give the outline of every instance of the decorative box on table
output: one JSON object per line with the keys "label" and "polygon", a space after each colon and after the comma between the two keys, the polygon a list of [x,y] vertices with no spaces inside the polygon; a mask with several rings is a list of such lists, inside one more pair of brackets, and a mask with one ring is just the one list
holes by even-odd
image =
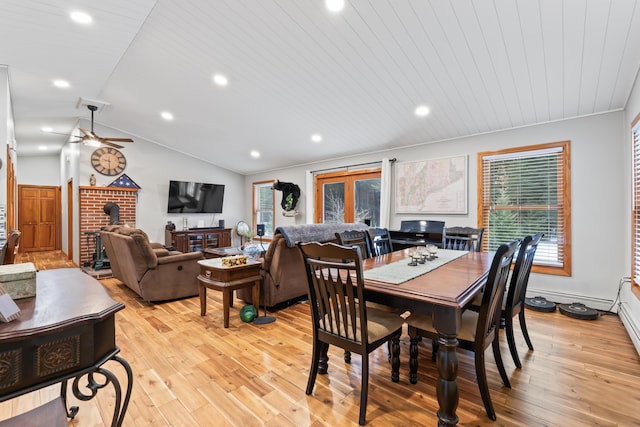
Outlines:
{"label": "decorative box on table", "polygon": [[5,265],[0,265],[0,283],[13,300],[18,299],[32,297],[36,295],[36,270],[34,264],[30,262],[28,263],[11,264]]}

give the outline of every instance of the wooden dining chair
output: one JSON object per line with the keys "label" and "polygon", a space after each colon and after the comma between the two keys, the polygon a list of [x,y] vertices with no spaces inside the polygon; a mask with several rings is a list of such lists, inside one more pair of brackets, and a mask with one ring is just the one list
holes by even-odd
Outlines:
{"label": "wooden dining chair", "polygon": [[501,313],[501,317],[504,321],[506,337],[512,358],[517,368],[521,368],[521,363],[517,351],[514,334],[513,318],[518,315],[522,333],[529,349],[533,351],[534,349],[527,330],[525,318],[525,298],[530,274],[537,247],[544,234],[539,233],[532,236],[525,237],[520,246],[507,292],[503,302]]}
{"label": "wooden dining chair", "polygon": [[[489,419],[495,420],[496,416],[490,397],[485,368],[485,349],[491,345],[498,370],[505,386],[510,388],[510,383],[501,356],[499,344],[499,323],[501,303],[504,293],[513,257],[519,242],[517,240],[507,244],[501,245],[495,253],[488,276],[480,313],[469,310],[462,312],[462,321],[458,337],[459,347],[474,352],[476,375],[480,392]],[[431,316],[413,313],[407,319],[410,342],[410,383],[417,384],[418,354],[418,343],[421,337],[426,337],[432,339],[432,360],[436,357],[439,336],[433,324]]]}
{"label": "wooden dining chair", "polygon": [[373,227],[368,230],[368,234],[370,239],[371,256],[376,256],[383,255],[394,251],[393,247],[388,229],[382,228]]}
{"label": "wooden dining chair", "polygon": [[21,234],[21,232],[17,230],[11,231],[7,240],[7,246],[3,264],[13,264],[15,261],[15,257],[18,252]]}
{"label": "wooden dining chair", "polygon": [[369,245],[369,241],[366,230],[351,230],[349,231],[335,233],[336,238],[340,245],[347,246],[357,246],[360,248],[360,252],[363,259],[370,258],[371,256],[371,250]]}
{"label": "wooden dining chair", "polygon": [[[364,259],[379,255],[388,252],[381,252],[377,253],[373,247],[371,236],[369,232],[371,229],[367,230],[353,230],[335,234],[339,243],[344,246],[356,246],[360,249],[360,253]],[[407,310],[403,310],[377,303],[367,303],[370,307],[390,312],[402,313]],[[347,364],[351,362],[351,353],[347,350],[344,351],[344,360]],[[387,230],[387,235],[388,249],[391,249],[391,239]],[[378,248],[381,251],[382,246]],[[380,243],[380,245],[384,245],[384,243]]]}
{"label": "wooden dining chair", "polygon": [[404,320],[396,314],[369,308],[365,303],[362,261],[359,246],[351,247],[340,246],[334,243],[298,243],[303,255],[308,283],[308,290],[313,326],[313,350],[311,367],[307,385],[306,394],[311,396],[319,369],[325,370],[328,362],[326,355],[329,345],[334,345],[362,356],[361,390],[359,424],[365,424],[368,387],[369,365],[369,354],[384,343],[391,341],[391,359],[392,381],[399,382],[399,342]]}
{"label": "wooden dining chair", "polygon": [[484,228],[458,227],[452,227],[448,228],[444,228],[442,236],[442,249],[460,250],[480,252],[484,230]]}

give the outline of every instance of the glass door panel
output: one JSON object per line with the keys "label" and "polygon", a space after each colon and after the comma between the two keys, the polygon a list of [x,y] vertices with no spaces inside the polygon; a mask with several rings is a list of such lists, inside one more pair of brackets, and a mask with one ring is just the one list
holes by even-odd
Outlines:
{"label": "glass door panel", "polygon": [[328,183],[323,185],[323,223],[345,223],[345,186],[344,182],[335,182],[333,183]]}
{"label": "glass door panel", "polygon": [[374,179],[356,180],[354,184],[354,222],[367,224],[373,227],[377,227],[380,222],[380,178]]}

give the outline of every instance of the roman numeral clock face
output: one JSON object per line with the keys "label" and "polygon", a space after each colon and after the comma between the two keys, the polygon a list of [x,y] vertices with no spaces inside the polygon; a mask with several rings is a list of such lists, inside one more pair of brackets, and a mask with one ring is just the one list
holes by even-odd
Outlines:
{"label": "roman numeral clock face", "polygon": [[94,151],[91,156],[91,162],[94,169],[101,174],[109,176],[114,176],[123,172],[126,167],[126,158],[119,150],[108,147],[102,147]]}

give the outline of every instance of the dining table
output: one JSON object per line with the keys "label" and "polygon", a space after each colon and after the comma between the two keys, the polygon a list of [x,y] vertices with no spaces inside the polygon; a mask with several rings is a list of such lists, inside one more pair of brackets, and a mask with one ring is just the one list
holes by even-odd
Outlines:
{"label": "dining table", "polygon": [[408,310],[413,313],[431,313],[433,317],[433,324],[439,335],[439,348],[436,361],[439,377],[437,381],[436,390],[439,407],[437,414],[438,426],[455,426],[458,422],[457,409],[459,398],[457,379],[458,364],[457,351],[458,342],[457,337],[461,327],[462,313],[472,300],[484,287],[493,258],[494,253],[458,251],[438,249],[435,257],[417,265],[408,265],[411,260],[410,255],[415,255],[415,248],[410,248],[363,260],[365,300]]}

